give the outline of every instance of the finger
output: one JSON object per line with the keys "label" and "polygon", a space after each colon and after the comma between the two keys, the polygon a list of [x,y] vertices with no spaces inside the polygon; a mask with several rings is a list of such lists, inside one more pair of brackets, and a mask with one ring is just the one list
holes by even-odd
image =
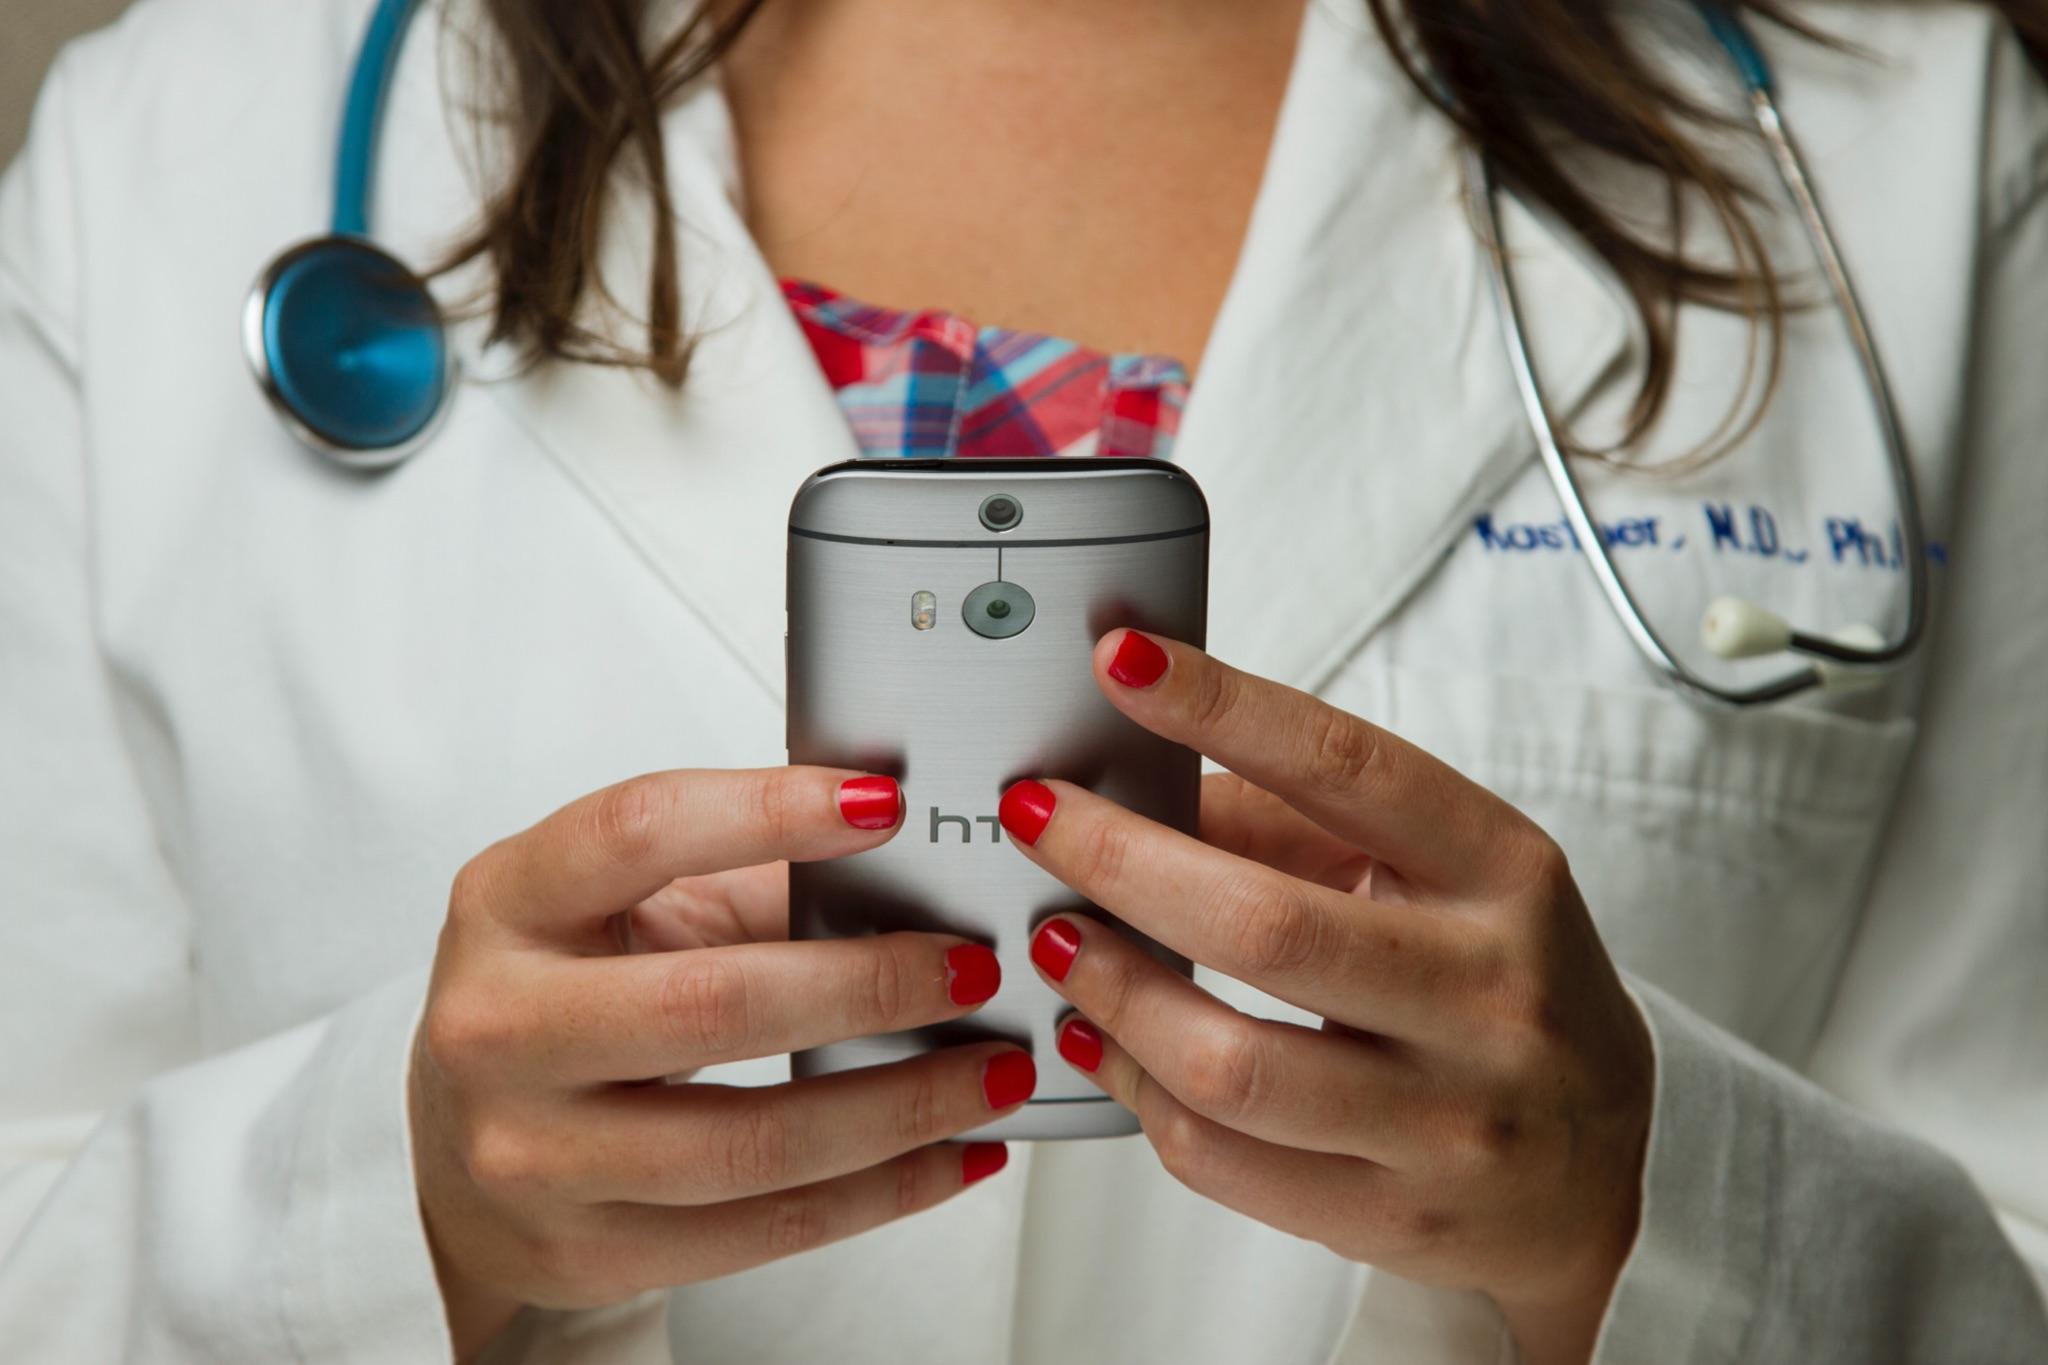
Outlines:
{"label": "finger", "polygon": [[[887,841],[901,823],[901,794],[893,780],[807,766],[752,770],[671,771],[639,777],[584,797],[478,856],[458,879],[457,900],[483,909],[488,918],[545,941],[574,943],[612,916],[681,878],[783,860],[818,860],[859,852]],[[872,827],[893,812],[889,825]]]}
{"label": "finger", "polygon": [[1527,824],[1512,807],[1421,749],[1310,694],[1238,671],[1187,645],[1123,630],[1106,635],[1095,651],[1097,682],[1112,703],[1144,727],[1196,750],[1296,806],[1322,826],[1417,881],[1451,891],[1486,883],[1502,844]]}
{"label": "finger", "polygon": [[1000,966],[992,949],[949,935],[901,931],[853,938],[733,945],[675,953],[565,959],[532,957],[519,973],[501,972],[489,988],[464,992],[471,1002],[445,1026],[470,1061],[510,1077],[572,1085],[639,1080],[962,1018],[992,997],[1000,984]]}
{"label": "finger", "polygon": [[1271,1227],[1337,1246],[1355,1212],[1369,1206],[1395,1175],[1386,1168],[1355,1157],[1303,1150],[1268,1142],[1205,1117],[1184,1103],[1114,1043],[1105,1042],[1103,1060],[1094,1077],[1105,1092],[1136,1114],[1144,1132],[1168,1172],[1192,1190]]}
{"label": "finger", "polygon": [[564,1169],[550,1174],[550,1188],[575,1201],[708,1205],[804,1185],[844,1175],[989,1123],[1027,1100],[1036,1082],[1031,1055],[1007,1043],[985,1043],[945,1049],[901,1061],[761,1087],[685,1085],[601,1092],[556,1112],[564,1129],[553,1146],[563,1154]]}
{"label": "finger", "polygon": [[1320,887],[1209,846],[1068,783],[1027,781],[1009,789],[998,811],[1014,842],[1031,858],[1081,895],[1183,955],[1317,1013],[1378,1033],[1415,1037],[1438,1023],[1445,991],[1466,985],[1479,967],[1480,933],[1472,921],[1426,911],[1396,909]]}
{"label": "finger", "polygon": [[1338,890],[1355,891],[1367,881],[1374,867],[1371,857],[1317,824],[1278,797],[1232,773],[1210,773],[1203,778],[1199,831],[1202,842],[1286,873]]}
{"label": "finger", "polygon": [[1008,1158],[1004,1143],[974,1143],[925,1147],[861,1171],[811,1185],[707,1207],[684,1209],[647,1205],[619,1205],[608,1211],[592,1236],[589,1250],[593,1261],[631,1266],[608,1280],[628,1293],[712,1279],[827,1245],[933,1207],[1002,1169]]}
{"label": "finger", "polygon": [[1040,926],[1032,941],[1032,958],[1049,984],[1087,1017],[1070,1020],[1055,1036],[1062,1058],[1086,1073],[1118,1046],[1181,1102],[1201,1115],[1254,1137],[1296,1148],[1398,1163],[1410,1152],[1413,1115],[1425,1102],[1413,1069],[1385,1046],[1283,1022],[1257,1019],[1228,1006],[1109,928],[1084,916],[1063,913]]}

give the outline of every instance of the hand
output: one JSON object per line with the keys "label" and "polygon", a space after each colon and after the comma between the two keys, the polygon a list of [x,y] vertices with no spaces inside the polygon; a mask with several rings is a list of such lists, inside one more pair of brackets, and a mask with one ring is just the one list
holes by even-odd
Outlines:
{"label": "hand", "polygon": [[1193,648],[1119,630],[1097,646],[1096,678],[1111,702],[1141,726],[1206,754],[1233,772],[1205,784],[1201,840],[1172,831],[1067,783],[1020,782],[1003,797],[1002,822],[1027,855],[1088,899],[1184,955],[1324,1017],[1321,1031],[1238,1013],[1090,917],[1063,913],[1036,930],[1031,959],[1078,1012],[1058,1033],[1061,1054],[1137,1114],[1167,1170],[1195,1190],[1266,1223],[1416,1280],[1490,1293],[1531,1362],[1585,1361],[1634,1234],[1654,1071],[1648,1032],[1613,969],[1556,844],[1510,806],[1400,739],[1303,693],[1224,667]]}
{"label": "hand", "polygon": [[853,1234],[937,1204],[1004,1163],[1002,1144],[931,1145],[1010,1111],[1029,1096],[1036,1078],[1029,1054],[1001,1042],[942,1049],[910,1060],[757,1088],[694,1084],[634,1084],[706,1066],[960,1018],[995,993],[1000,973],[991,950],[949,935],[903,932],[846,940],[788,942],[784,860],[846,856],[886,842],[901,822],[902,798],[893,780],[796,768],[752,772],[673,772],[640,778],[585,798],[478,856],[456,877],[413,1061],[410,1092],[420,1198],[459,1353],[466,1358],[498,1332],[522,1304],[575,1309],[620,1301],[646,1289],[720,1276]]}

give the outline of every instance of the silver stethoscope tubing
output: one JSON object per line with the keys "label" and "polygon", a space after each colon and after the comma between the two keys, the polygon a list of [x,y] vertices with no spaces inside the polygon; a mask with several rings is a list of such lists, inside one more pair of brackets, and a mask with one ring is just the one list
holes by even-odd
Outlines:
{"label": "silver stethoscope tubing", "polygon": [[1897,409],[1861,304],[1802,160],[1778,110],[1768,69],[1753,42],[1728,12],[1702,4],[1701,13],[1743,77],[1754,122],[1769,148],[1779,178],[1793,202],[1854,350],[1880,431],[1898,512],[1908,586],[1905,620],[1894,639],[1832,638],[1799,630],[1754,603],[1735,597],[1718,598],[1705,610],[1700,630],[1707,647],[1724,658],[1745,658],[1790,651],[1817,661],[1751,687],[1724,687],[1706,680],[1685,666],[1665,644],[1631,595],[1595,526],[1578,479],[1560,445],[1551,412],[1535,369],[1505,243],[1497,180],[1489,160],[1468,143],[1466,184],[1475,220],[1484,226],[1492,292],[1515,384],[1551,484],[1601,592],[1638,651],[1663,680],[1696,696],[1740,708],[1762,704],[1855,679],[1854,669],[1895,665],[1917,648],[1924,630],[1927,592],[1924,534],[1915,482]]}

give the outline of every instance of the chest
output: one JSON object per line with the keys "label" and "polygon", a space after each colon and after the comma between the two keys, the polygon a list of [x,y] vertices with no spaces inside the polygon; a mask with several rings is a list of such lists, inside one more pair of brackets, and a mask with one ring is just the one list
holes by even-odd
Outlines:
{"label": "chest", "polygon": [[1301,0],[1265,0],[1245,5],[883,5],[843,1],[766,8],[747,29],[725,68],[750,229],[776,273],[816,281],[881,304],[943,308],[992,324],[1065,336],[1097,349],[1171,354],[1192,366],[1199,357],[1236,261],[1285,89],[1302,17]]}
{"label": "chest", "polygon": [[[780,581],[764,575],[722,590],[707,572],[666,581],[651,566],[660,527],[608,515],[606,489],[564,478],[563,449],[537,443],[483,397],[458,411],[432,453],[374,487],[309,478],[265,427],[237,432],[236,502],[266,511],[239,534],[194,535],[175,548],[176,572],[123,575],[113,628],[174,862],[197,907],[195,956],[220,1038],[251,1037],[338,1001],[431,951],[450,876],[475,851],[587,790],[657,767],[762,766],[782,761],[782,704],[716,627],[722,610],[779,626]],[[1574,555],[1545,541],[1556,508],[1531,469],[1468,521],[1437,571],[1319,687],[1334,702],[1424,745],[1523,808],[1565,845],[1618,959],[1778,1052],[1799,1050],[1860,908],[1868,867],[1912,729],[1903,696],[1875,697],[1868,713],[1796,711],[1718,717],[1649,686]],[[1723,502],[1633,483],[1599,504],[1649,611],[1667,625],[1714,588],[1730,584],[1807,619],[1883,604],[1896,573],[1825,540],[1828,517],[1874,519],[1882,510],[1773,492],[1737,506],[1732,541],[1717,540]],[[1294,636],[1326,629],[1336,595],[1302,589],[1302,544],[1258,532],[1247,507],[1215,502],[1215,581],[1266,584],[1266,609]],[[694,462],[698,446],[669,473],[734,526],[723,551],[777,542],[782,469],[760,448],[754,497],[722,497]],[[1211,622],[1225,657],[1257,673],[1285,676],[1285,658],[1232,611]],[[1268,1014],[1277,1004],[1242,994],[1235,1001]],[[1787,553],[1762,554],[1764,524]]]}
{"label": "chest", "polygon": [[[193,345],[194,318],[231,337],[233,300],[301,212],[258,214],[189,261],[107,251],[90,369],[102,634],[168,853],[197,912],[195,957],[218,1040],[252,1037],[335,1004],[429,953],[453,871],[484,845],[596,786],[656,767],[761,765],[781,760],[782,541],[789,496],[811,469],[854,453],[847,425],[772,277],[808,273],[870,298],[917,301],[1089,340],[1087,319],[1051,307],[1104,282],[1084,251],[1011,261],[989,243],[1040,251],[1050,218],[1007,223],[980,198],[972,145],[907,94],[887,136],[952,148],[961,225],[933,252],[912,250],[915,200],[876,195],[865,254],[808,260],[792,247],[839,237],[737,224],[709,158],[675,157],[694,251],[684,273],[707,338],[685,394],[668,396],[617,372],[577,366],[467,387],[434,446],[381,482],[347,481],[299,455],[271,421],[228,348]],[[1713,718],[1652,689],[1559,529],[1508,384],[1440,125],[1389,99],[1367,34],[1325,26],[1303,52],[1250,235],[1188,411],[1180,455],[1209,493],[1215,532],[1211,642],[1232,664],[1308,687],[1440,754],[1521,806],[1565,845],[1619,959],[1777,1052],[1798,1052],[1854,922],[1912,725],[1906,689],[1863,710]],[[1715,592],[1736,591],[1823,626],[1882,619],[1898,605],[1881,478],[1833,320],[1817,315],[1797,327],[1785,385],[1751,451],[1685,483],[1603,482],[1592,506],[1659,627],[1682,632]],[[1849,248],[1868,281],[1940,538],[1961,399],[1959,254],[1931,268],[1874,208],[1897,138],[1889,127],[1822,138]],[[1514,237],[1543,367],[1566,409],[1623,353],[1618,317],[1565,250]],[[1711,322],[1689,336],[1676,414],[1693,431],[1719,416],[1745,337]],[[1179,258],[1155,236],[1146,293],[1187,295]],[[944,181],[945,160],[876,154],[872,172]],[[1192,352],[1165,331],[1104,338],[1112,347]],[[791,129],[827,164],[835,128]],[[1114,219],[1133,232],[1165,232],[1128,200]],[[147,293],[160,304],[138,322],[126,302]]]}

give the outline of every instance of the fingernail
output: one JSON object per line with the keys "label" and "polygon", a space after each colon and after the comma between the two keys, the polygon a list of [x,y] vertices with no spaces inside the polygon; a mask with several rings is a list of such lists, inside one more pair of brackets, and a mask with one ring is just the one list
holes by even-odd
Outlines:
{"label": "fingernail", "polygon": [[893,827],[899,819],[902,802],[900,787],[893,778],[881,774],[850,779],[841,784],[838,794],[839,809],[846,822],[856,828],[866,830],[881,830]]}
{"label": "fingernail", "polygon": [[1146,688],[1157,682],[1169,667],[1169,656],[1160,646],[1148,637],[1134,630],[1127,630],[1106,669],[1112,679],[1123,685],[1135,688]]}
{"label": "fingernail", "polygon": [[1056,802],[1053,792],[1042,783],[1028,779],[1013,784],[1003,795],[999,804],[999,816],[1002,826],[1017,840],[1027,845],[1035,845],[1053,814]]}
{"label": "fingernail", "polygon": [[1030,949],[1031,960],[1052,979],[1062,982],[1066,979],[1080,947],[1080,937],[1077,929],[1070,921],[1054,918],[1045,922],[1034,934]]}
{"label": "fingernail", "polygon": [[1026,1100],[1033,1093],[1036,1078],[1035,1065],[1029,1053],[1018,1050],[1010,1050],[998,1054],[989,1060],[984,1067],[982,1082],[985,1098],[992,1109],[1005,1109]]}
{"label": "fingernail", "polygon": [[1056,1040],[1057,1049],[1062,1057],[1074,1066],[1091,1073],[1098,1069],[1103,1055],[1103,1039],[1098,1030],[1086,1020],[1069,1019],[1059,1030]]}
{"label": "fingernail", "polygon": [[986,946],[971,943],[955,946],[945,953],[949,999],[957,1005],[973,1005],[985,1002],[996,994],[1001,980],[1000,965],[995,953]]}
{"label": "fingernail", "polygon": [[965,1145],[962,1152],[962,1185],[970,1185],[1003,1169],[1007,1162],[1007,1146],[1000,1142],[978,1142]]}

